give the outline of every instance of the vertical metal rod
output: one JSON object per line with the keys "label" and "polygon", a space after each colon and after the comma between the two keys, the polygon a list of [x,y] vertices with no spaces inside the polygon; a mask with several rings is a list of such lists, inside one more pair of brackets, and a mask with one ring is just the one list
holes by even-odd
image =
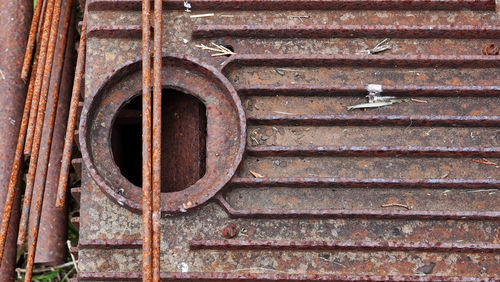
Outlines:
{"label": "vertical metal rod", "polygon": [[30,160],[28,172],[26,179],[26,191],[22,209],[21,220],[18,237],[18,245],[24,245],[27,232],[28,221],[36,171],[37,167],[40,144],[47,103],[47,99],[52,69],[53,60],[61,11],[61,0],[55,0],[53,17],[50,23],[50,36],[47,51],[47,55],[43,73],[43,78],[37,115],[33,140],[33,148]]}
{"label": "vertical metal rod", "polygon": [[[27,45],[26,47],[22,70],[21,74],[21,78],[24,82],[27,80],[30,68],[31,60],[32,60],[33,50],[35,45],[35,41],[38,28],[38,24],[39,22],[43,4],[44,1],[38,0],[35,5],[35,8],[30,28]],[[34,70],[34,65],[33,68]]]}
{"label": "vertical metal rod", "polygon": [[22,119],[15,152],[13,166],[11,172],[10,180],[3,213],[2,222],[0,230],[0,266],[2,261],[7,233],[9,223],[11,214],[11,211],[16,192],[16,188],[18,184],[19,174],[20,167],[23,155],[24,141],[26,136],[26,132],[34,86],[34,84],[39,54],[38,50],[37,50],[33,67],[34,71],[31,76],[26,98]]}
{"label": "vertical metal rod", "polygon": [[[0,127],[2,134],[0,141],[0,218],[7,217],[6,226],[2,225],[0,256],[0,281],[9,282],[15,280],[16,257],[17,249],[15,242],[17,235],[20,212],[19,208],[20,202],[19,171],[22,166],[22,143],[19,147],[20,140],[24,143],[23,126],[27,121],[31,100],[26,94],[27,88],[26,81],[21,80],[20,75],[23,65],[23,57],[28,37],[33,5],[31,0],[19,0],[17,1],[0,1],[0,25],[2,29],[0,33],[0,70],[2,70],[0,77]],[[11,164],[15,174],[14,185],[11,176]],[[35,79],[30,79],[30,84],[33,85]]]}
{"label": "vertical metal rod", "polygon": [[86,48],[86,37],[87,15],[87,9],[85,8],[82,25],[76,67],[69,112],[68,117],[68,121],[66,130],[64,147],[59,178],[58,189],[56,201],[56,207],[61,208],[65,206],[66,193],[71,159],[71,155],[74,139],[74,133],[76,125],[77,112],[80,95],[82,81],[84,73]]}
{"label": "vertical metal rod", "polygon": [[[58,67],[59,63],[55,61],[52,72],[49,97],[52,97],[53,91],[59,91],[59,96],[55,121],[46,180],[43,184],[40,180],[41,169],[37,169],[34,186],[34,191],[38,190],[42,184],[46,186],[41,214],[34,262],[35,266],[41,264],[49,266],[63,264],[67,258],[67,247],[66,243],[67,235],[68,221],[67,204],[64,208],[60,209],[55,206],[63,148],[73,83],[76,58],[75,46],[76,20],[75,13],[76,15],[76,0],[73,0],[70,20],[66,40],[58,40],[56,47],[58,50],[56,54],[60,52],[64,52],[64,57],[62,61],[62,69]],[[45,130],[43,131],[40,151],[42,152],[46,149],[48,137]],[[64,24],[67,24],[62,20],[68,15],[61,15],[61,22],[59,32],[61,37],[64,33]],[[34,226],[35,216],[29,216],[29,230]],[[63,8],[62,13],[67,12],[66,6],[70,1],[63,1]],[[45,118],[44,127],[48,127],[49,119]],[[28,234],[28,245],[32,240],[32,235]],[[34,202],[32,200],[31,210],[35,209]],[[39,158],[38,167],[41,167],[41,159]],[[65,50],[62,50],[62,44],[66,45]],[[56,82],[60,83],[58,86]]]}
{"label": "vertical metal rod", "polygon": [[[32,239],[28,247],[28,251],[25,281],[31,281],[33,270],[36,247],[38,241],[41,213],[45,189],[50,154],[58,103],[60,81],[56,80],[51,90],[53,96],[48,125],[47,140],[47,146],[40,156],[41,166],[40,177],[38,180],[41,184],[36,194],[35,207],[34,213],[32,215],[35,219],[34,225],[31,230]],[[64,20],[61,32],[61,43],[59,47],[56,62],[56,71],[59,77],[63,66],[63,62],[65,55],[67,37],[71,15],[72,3],[73,0],[68,0],[66,8],[67,9]],[[61,0],[56,0],[56,10],[54,17],[51,33],[51,43],[54,38],[54,48],[57,35],[61,10],[60,4]],[[35,133],[36,137],[39,130],[37,126]],[[34,147],[37,143],[37,139],[35,138]]]}
{"label": "vertical metal rod", "polygon": [[153,141],[152,146],[153,150],[152,155],[152,204],[153,208],[152,215],[152,225],[153,231],[152,242],[153,258],[152,266],[153,276],[153,281],[160,282],[160,254],[161,234],[160,230],[161,210],[161,152],[162,112],[162,86],[161,82],[162,72],[162,0],[154,0],[154,43],[153,51],[154,55],[153,62],[153,123],[152,127],[153,131],[152,136]]}
{"label": "vertical metal rod", "polygon": [[142,85],[142,238],[143,242],[142,249],[142,280],[148,282],[152,280],[152,233],[152,185],[151,170],[152,166],[151,159],[151,75],[150,20],[151,14],[150,0],[142,0],[142,74],[143,78]]}
{"label": "vertical metal rod", "polygon": [[37,76],[35,82],[35,88],[32,100],[33,100],[30,111],[29,118],[27,133],[26,138],[24,145],[24,154],[29,156],[31,149],[34,131],[38,110],[39,100],[40,94],[40,90],[42,82],[43,72],[46,61],[46,56],[47,50],[52,16],[53,14],[54,0],[48,0],[44,8],[44,15],[42,20],[42,24],[41,28],[39,32],[39,40],[40,42],[38,47],[42,49],[40,52],[40,57],[38,67],[40,69],[37,73]]}
{"label": "vertical metal rod", "polygon": [[[48,31],[45,35],[44,31],[48,28],[42,28],[41,36],[42,38],[40,45],[37,51],[38,60],[36,57],[34,62],[38,65],[33,67],[38,71],[33,72],[30,81],[30,86],[27,94],[20,131],[17,142],[15,154],[9,182],[8,191],[6,198],[0,231],[0,263],[2,261],[5,247],[5,243],[14,200],[18,183],[21,162],[23,157],[23,152],[31,106],[35,102],[33,98],[37,84],[39,84],[42,76],[42,70],[45,63],[46,51],[46,47],[48,44]],[[43,21],[43,27],[45,27],[47,22],[47,18],[45,14]],[[48,10],[53,10],[49,7],[46,7],[45,11],[48,15]],[[50,4],[54,0],[49,0],[47,6],[51,6]]]}

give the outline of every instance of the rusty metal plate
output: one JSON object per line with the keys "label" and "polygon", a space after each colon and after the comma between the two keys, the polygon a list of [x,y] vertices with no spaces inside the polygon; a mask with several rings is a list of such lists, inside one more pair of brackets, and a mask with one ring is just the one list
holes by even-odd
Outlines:
{"label": "rusty metal plate", "polygon": [[[176,162],[184,169],[195,169],[181,187],[169,188],[175,178],[162,182],[161,271],[163,280],[208,281],[445,280],[500,280],[500,59],[494,46],[500,46],[500,17],[493,0],[398,0],[374,1],[328,0],[321,1],[263,0],[164,1],[163,24],[163,88],[194,97],[205,105],[206,124],[185,127],[200,131],[186,137],[171,127],[170,133],[191,144],[172,143],[175,157],[161,157],[179,178]],[[128,174],[140,149],[114,152],[114,147],[128,146],[128,135],[113,135],[113,123],[138,124],[140,111],[127,106],[141,91],[141,2],[137,0],[88,0],[85,99],[79,134],[83,159],[80,218],[79,281],[141,280],[141,190]],[[198,107],[182,109],[184,117],[191,109],[194,121],[203,119]],[[390,99],[390,105],[380,106],[369,99]],[[350,109],[354,106],[368,103],[369,109]],[[167,119],[174,119],[180,115],[170,112]],[[122,158],[132,165],[124,169]],[[184,160],[181,150],[189,150]],[[183,128],[177,120],[174,128]]]}

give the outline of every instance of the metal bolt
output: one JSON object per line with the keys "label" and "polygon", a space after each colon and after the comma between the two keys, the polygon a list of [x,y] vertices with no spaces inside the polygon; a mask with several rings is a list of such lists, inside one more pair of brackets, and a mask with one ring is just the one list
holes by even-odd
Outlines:
{"label": "metal bolt", "polygon": [[228,238],[227,239],[236,237],[238,235],[239,231],[236,225],[234,224],[229,224],[223,228],[221,233],[224,238]]}

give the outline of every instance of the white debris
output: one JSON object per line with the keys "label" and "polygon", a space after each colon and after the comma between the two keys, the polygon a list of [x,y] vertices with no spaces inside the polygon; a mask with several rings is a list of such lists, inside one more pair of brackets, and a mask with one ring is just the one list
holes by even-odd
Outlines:
{"label": "white debris", "polygon": [[213,17],[214,15],[214,13],[209,13],[205,14],[200,14],[194,15],[190,15],[190,18],[198,18],[209,17]]}
{"label": "white debris", "polygon": [[348,110],[358,109],[375,108],[391,105],[397,103],[404,101],[394,96],[381,96],[383,89],[382,85],[378,84],[368,84],[366,88],[368,95],[366,96],[368,99],[368,103],[365,103],[347,107]]}
{"label": "white debris", "polygon": [[187,1],[183,1],[185,2],[183,4],[186,9],[184,10],[187,12],[191,12],[191,8],[192,8],[191,4]]}
{"label": "white debris", "polygon": [[180,270],[178,271],[184,272],[184,273],[189,271],[189,267],[186,263],[182,262],[181,264],[180,262],[177,266],[177,268]]}
{"label": "white debris", "polygon": [[378,84],[368,84],[366,88],[369,93],[379,94],[382,93],[383,89],[382,90],[382,85]]}

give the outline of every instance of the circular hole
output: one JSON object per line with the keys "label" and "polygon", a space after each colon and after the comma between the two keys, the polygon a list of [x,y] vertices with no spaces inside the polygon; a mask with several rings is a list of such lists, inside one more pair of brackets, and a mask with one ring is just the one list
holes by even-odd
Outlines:
{"label": "circular hole", "polygon": [[[204,176],[206,168],[206,108],[202,101],[194,96],[172,89],[162,89],[162,152],[161,156],[162,164],[162,192],[172,192],[184,190]],[[111,139],[113,158],[123,176],[136,186],[142,187],[142,96],[138,95],[132,99],[120,109],[112,127]]]}

